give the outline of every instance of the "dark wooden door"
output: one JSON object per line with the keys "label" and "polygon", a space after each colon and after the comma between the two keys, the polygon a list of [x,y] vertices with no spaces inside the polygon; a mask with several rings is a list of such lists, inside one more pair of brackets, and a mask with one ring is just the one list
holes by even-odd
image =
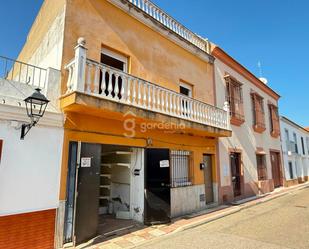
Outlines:
{"label": "dark wooden door", "polygon": [[212,155],[203,155],[203,161],[205,164],[204,174],[205,186],[205,190],[206,204],[212,203],[214,202],[213,185],[213,180],[212,161]]}
{"label": "dark wooden door", "polygon": [[280,153],[275,152],[271,152],[270,154],[271,160],[272,172],[272,176],[274,183],[274,187],[276,188],[281,186],[281,179],[280,162]]}
{"label": "dark wooden door", "polygon": [[75,230],[75,240],[76,244],[78,244],[96,236],[97,232],[98,224],[99,198],[100,172],[101,145],[97,144],[90,144],[82,143],[81,148],[80,165],[78,169],[77,192],[76,207]]}
{"label": "dark wooden door", "polygon": [[241,164],[240,166],[241,160],[240,153],[230,153],[230,161],[231,167],[232,181],[234,196],[235,197],[240,196],[241,194]]}
{"label": "dark wooden door", "polygon": [[144,219],[145,224],[155,224],[166,223],[170,222],[170,180],[169,153],[170,153],[168,149],[146,149],[145,152],[145,196]]}

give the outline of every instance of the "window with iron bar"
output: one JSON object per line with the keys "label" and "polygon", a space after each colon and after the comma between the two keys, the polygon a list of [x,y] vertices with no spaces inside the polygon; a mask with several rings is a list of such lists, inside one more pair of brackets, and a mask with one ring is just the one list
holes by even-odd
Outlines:
{"label": "window with iron bar", "polygon": [[253,125],[257,128],[262,129],[260,130],[265,130],[265,119],[264,104],[264,100],[261,96],[254,92],[252,93],[251,94],[252,103],[253,117]]}
{"label": "window with iron bar", "polygon": [[225,75],[226,87],[226,101],[229,103],[230,107],[230,114],[232,118],[235,118],[239,120],[244,120],[243,100],[242,88],[242,84],[235,79],[228,75],[226,77]]}
{"label": "window with iron bar", "polygon": [[173,188],[178,187],[182,187],[189,186],[193,184],[193,171],[192,154],[190,151],[176,150],[172,150],[170,155],[171,165],[171,185]]}
{"label": "window with iron bar", "polygon": [[264,155],[258,155],[260,154],[256,155],[257,165],[258,180],[260,181],[263,180],[267,180],[267,173],[266,160],[266,156]]}

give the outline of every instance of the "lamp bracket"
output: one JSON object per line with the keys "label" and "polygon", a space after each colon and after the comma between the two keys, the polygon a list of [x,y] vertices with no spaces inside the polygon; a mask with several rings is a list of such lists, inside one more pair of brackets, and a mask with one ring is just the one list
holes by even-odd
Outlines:
{"label": "lamp bracket", "polygon": [[22,123],[21,130],[21,135],[20,139],[23,140],[24,140],[24,138],[30,130],[32,127],[36,125],[37,121],[32,121],[31,123],[23,124]]}

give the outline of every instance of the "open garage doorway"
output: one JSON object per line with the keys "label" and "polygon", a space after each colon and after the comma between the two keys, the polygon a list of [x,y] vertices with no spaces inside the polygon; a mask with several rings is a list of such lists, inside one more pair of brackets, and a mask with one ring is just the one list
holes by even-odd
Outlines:
{"label": "open garage doorway", "polygon": [[64,240],[66,243],[71,242],[76,245],[94,238],[98,242],[115,235],[119,235],[133,230],[141,226],[143,221],[144,195],[144,153],[143,149],[117,145],[108,145],[71,142],[70,144],[69,167],[67,186],[67,198],[65,215],[64,234]]}

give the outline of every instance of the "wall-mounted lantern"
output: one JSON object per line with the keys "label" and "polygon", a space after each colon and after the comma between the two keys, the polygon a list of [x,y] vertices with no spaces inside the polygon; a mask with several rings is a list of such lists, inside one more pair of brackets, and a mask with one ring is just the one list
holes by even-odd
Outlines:
{"label": "wall-mounted lantern", "polygon": [[26,124],[22,124],[21,131],[21,139],[23,140],[26,135],[32,127],[36,125],[41,117],[43,117],[44,114],[49,101],[40,91],[42,90],[38,88],[37,88],[33,94],[24,100],[26,105],[27,114],[31,121],[30,123]]}

